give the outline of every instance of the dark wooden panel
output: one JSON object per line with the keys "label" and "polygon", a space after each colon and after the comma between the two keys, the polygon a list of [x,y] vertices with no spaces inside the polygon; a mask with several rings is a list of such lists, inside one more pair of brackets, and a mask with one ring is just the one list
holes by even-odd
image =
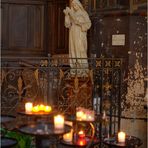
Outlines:
{"label": "dark wooden panel", "polygon": [[63,54],[68,53],[68,29],[65,28],[64,23],[64,15],[63,11],[65,8],[68,2],[69,1],[61,0],[63,1],[59,1],[49,2],[48,5],[48,25],[50,26],[48,31],[49,41],[50,42],[51,40],[51,45],[49,42],[48,47],[49,53],[54,54]]}
{"label": "dark wooden panel", "polygon": [[40,54],[45,54],[44,41],[44,7],[46,7],[42,4],[28,4],[10,3],[2,3],[3,12],[2,15],[2,21],[3,19],[2,28],[3,31],[2,36],[2,54],[7,55],[14,54],[12,55],[27,54]]}
{"label": "dark wooden panel", "polygon": [[9,18],[9,48],[27,48],[27,7],[22,5],[20,6],[16,5],[12,5],[10,6],[9,7],[9,16],[8,14]]}
{"label": "dark wooden panel", "polygon": [[2,5],[1,8],[1,34],[2,38],[1,39],[1,43],[2,49],[4,49],[8,48],[8,28],[7,30],[8,26],[8,19],[7,15],[8,9],[8,5]]}
{"label": "dark wooden panel", "polygon": [[2,50],[2,54],[5,55],[41,55],[47,55],[47,53],[53,54],[57,54],[68,53],[68,29],[65,28],[64,23],[64,15],[63,10],[69,2],[65,0],[55,0],[57,1],[51,0],[47,1],[41,0],[4,0],[2,1],[2,5],[4,8],[2,14],[2,21],[3,19],[2,28],[3,32],[2,33],[2,45],[3,43]]}
{"label": "dark wooden panel", "polygon": [[35,4],[44,4],[45,0],[3,0],[0,2],[8,4],[32,4],[30,5]]}
{"label": "dark wooden panel", "polygon": [[64,16],[63,13],[64,5],[63,7],[59,5],[58,6],[58,12],[56,13],[58,13],[57,17],[58,15],[57,19],[57,23],[58,21],[57,26],[57,35],[58,39],[57,42],[58,40],[57,48],[64,48],[64,37],[65,39],[64,32],[64,28],[65,30],[64,23],[64,18],[63,20]]}

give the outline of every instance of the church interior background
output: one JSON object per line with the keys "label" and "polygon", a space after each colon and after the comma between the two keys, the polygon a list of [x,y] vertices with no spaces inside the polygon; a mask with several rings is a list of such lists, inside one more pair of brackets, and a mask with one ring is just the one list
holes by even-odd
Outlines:
{"label": "church interior background", "polygon": [[[4,127],[2,122],[1,134],[7,130],[7,136],[15,138],[18,133],[17,129],[23,123],[28,122],[28,118],[17,113],[23,109],[26,102],[38,102],[48,104],[65,114],[73,114],[78,106],[94,110],[97,117],[95,124],[95,132],[97,137],[101,138],[106,135],[113,135],[122,129],[127,135],[131,135],[139,138],[142,142],[140,148],[147,148],[147,108],[148,92],[147,83],[148,79],[147,72],[147,0],[82,0],[80,1],[84,8],[87,12],[91,21],[91,26],[87,33],[87,44],[88,42],[87,57],[88,64],[87,71],[87,77],[85,74],[77,75],[78,70],[74,69],[77,72],[71,75],[71,69],[69,61],[69,31],[64,25],[64,15],[63,10],[70,5],[70,0],[2,0],[1,3],[1,115],[11,115],[16,117],[15,122],[7,123]],[[106,122],[101,122],[100,115],[104,115],[108,117]],[[34,145],[33,139],[29,137],[22,139],[26,142],[28,138],[31,144],[29,145]],[[96,146],[104,148],[106,145],[100,143]],[[28,148],[32,146],[22,146],[24,147]],[[18,142],[20,146],[23,143]]]}

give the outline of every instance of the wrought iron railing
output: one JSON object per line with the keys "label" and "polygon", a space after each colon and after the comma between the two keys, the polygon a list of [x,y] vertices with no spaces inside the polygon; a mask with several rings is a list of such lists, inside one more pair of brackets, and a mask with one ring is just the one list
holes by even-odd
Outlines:
{"label": "wrought iron railing", "polygon": [[[88,108],[93,108],[96,112],[97,115],[101,115],[105,110],[109,118],[109,122],[114,124],[108,124],[110,134],[114,132],[120,128],[121,102],[122,68],[122,59],[118,58],[96,58],[80,59],[76,59],[75,67],[71,68],[69,63],[70,59],[66,58],[36,57],[28,57],[8,58],[4,57],[6,58],[2,58],[1,69],[1,105],[2,113],[12,114],[16,112],[17,108],[21,107],[22,109],[24,101],[30,101],[46,103],[51,105],[63,112],[68,113],[73,113],[78,106],[82,106]],[[88,66],[84,66],[85,68],[80,67],[79,64],[80,61],[87,61]],[[99,130],[103,126],[102,124],[99,124]]]}

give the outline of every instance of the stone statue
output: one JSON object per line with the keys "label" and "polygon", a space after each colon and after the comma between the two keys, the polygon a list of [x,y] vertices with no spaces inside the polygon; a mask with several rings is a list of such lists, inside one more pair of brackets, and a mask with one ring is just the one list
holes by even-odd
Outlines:
{"label": "stone statue", "polygon": [[[78,59],[81,58],[87,58],[87,31],[91,26],[91,22],[89,18],[88,14],[84,9],[82,5],[79,0],[71,0],[71,7],[66,7],[63,12],[64,12],[65,16],[65,27],[68,28],[69,28],[69,50],[70,66],[72,69],[79,68],[88,68],[88,64],[87,59]],[[75,58],[76,59],[71,59],[71,58]]]}

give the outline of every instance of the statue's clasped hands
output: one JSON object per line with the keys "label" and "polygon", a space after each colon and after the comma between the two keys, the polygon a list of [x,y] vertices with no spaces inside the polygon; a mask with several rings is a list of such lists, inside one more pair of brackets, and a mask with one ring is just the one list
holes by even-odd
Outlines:
{"label": "statue's clasped hands", "polygon": [[64,14],[67,15],[71,12],[71,9],[69,7],[65,7],[67,8],[63,10]]}

